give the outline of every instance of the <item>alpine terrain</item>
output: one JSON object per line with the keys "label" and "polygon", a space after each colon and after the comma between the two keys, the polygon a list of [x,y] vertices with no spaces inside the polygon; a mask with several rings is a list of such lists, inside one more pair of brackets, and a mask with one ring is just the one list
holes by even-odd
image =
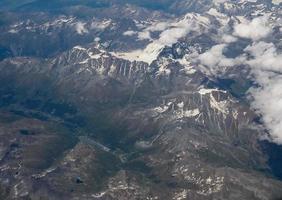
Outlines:
{"label": "alpine terrain", "polygon": [[199,200],[282,200],[282,10],[282,0],[48,0],[0,0],[0,200]]}

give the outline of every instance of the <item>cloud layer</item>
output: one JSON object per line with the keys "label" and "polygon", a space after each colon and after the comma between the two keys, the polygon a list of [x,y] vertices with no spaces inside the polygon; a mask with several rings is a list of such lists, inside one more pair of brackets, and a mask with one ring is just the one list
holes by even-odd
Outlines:
{"label": "cloud layer", "polygon": [[224,50],[227,46],[227,44],[219,44],[212,47],[212,48],[204,53],[199,55],[198,60],[201,64],[207,67],[208,67],[212,74],[218,74],[225,71],[226,68],[241,64],[245,62],[245,58],[246,57],[242,56],[235,58],[228,58],[223,54]]}
{"label": "cloud layer", "polygon": [[197,59],[198,63],[207,67],[211,71],[213,75],[220,76],[228,67],[232,67],[238,65],[245,65],[250,67],[252,75],[259,86],[260,87],[252,88],[249,91],[250,96],[252,97],[251,106],[256,112],[262,116],[262,119],[266,127],[269,131],[272,141],[282,145],[282,67],[282,54],[276,48],[275,44],[263,41],[272,33],[272,27],[268,23],[269,18],[266,16],[262,16],[249,21],[245,20],[244,22],[235,25],[233,35],[238,37],[251,39],[252,42],[245,48],[242,54],[235,58],[227,58],[224,54],[224,50],[228,45],[229,42],[236,42],[236,38],[228,37],[223,44],[217,44],[202,54],[198,55]]}
{"label": "cloud layer", "polygon": [[252,59],[248,60],[247,63],[251,68],[256,81],[260,86],[259,88],[253,88],[249,91],[252,96],[254,100],[251,105],[256,111],[262,115],[262,118],[266,126],[269,130],[273,141],[277,143],[282,144],[282,83],[282,54],[278,53],[273,43],[260,42],[252,44],[244,50],[252,55]]}
{"label": "cloud layer", "polygon": [[263,16],[261,17],[257,17],[250,21],[246,20],[242,22],[235,25],[234,30],[234,35],[237,36],[254,40],[259,40],[268,36],[272,31],[271,27],[269,26],[268,25],[268,16]]}
{"label": "cloud layer", "polygon": [[[215,76],[221,76],[228,68],[241,65],[249,66],[252,74],[259,87],[250,89],[249,93],[253,98],[251,105],[254,110],[261,115],[266,127],[271,135],[271,139],[275,142],[282,144],[282,91],[282,55],[273,43],[266,42],[273,32],[273,28],[270,22],[270,18],[267,14],[250,20],[243,17],[237,17],[233,26],[229,19],[223,25],[223,29],[219,30],[216,40],[218,44],[215,45],[208,50],[201,54],[196,50],[185,56],[189,63],[199,64],[200,68]],[[162,49],[166,46],[170,46],[191,32],[203,33],[212,26],[210,19],[198,14],[188,14],[181,19],[176,21],[162,22],[158,22],[146,27],[140,32],[126,31],[124,35],[136,35],[141,40],[149,40],[150,43],[145,48],[131,52],[116,54],[117,56],[131,60],[140,60],[149,63],[156,59]],[[240,41],[249,44],[246,48],[242,47],[237,57],[227,57],[225,53],[226,48],[237,45],[231,45],[237,43],[240,47]],[[152,33],[159,32],[158,38],[152,38]],[[226,1],[218,0],[214,3],[223,3]]]}
{"label": "cloud layer", "polygon": [[[181,38],[185,37],[189,32],[195,32],[199,33],[207,27],[210,23],[209,19],[198,14],[193,13],[193,14],[189,13],[182,18],[175,21],[159,22],[147,27],[137,34],[138,40],[148,40],[151,42],[143,49],[141,49],[130,52],[115,53],[115,56],[134,61],[134,60],[147,62],[149,64],[156,60],[159,54],[164,47],[173,45],[175,43]],[[152,32],[160,32],[158,38],[154,40],[150,37]],[[128,34],[128,32],[125,33]]]}

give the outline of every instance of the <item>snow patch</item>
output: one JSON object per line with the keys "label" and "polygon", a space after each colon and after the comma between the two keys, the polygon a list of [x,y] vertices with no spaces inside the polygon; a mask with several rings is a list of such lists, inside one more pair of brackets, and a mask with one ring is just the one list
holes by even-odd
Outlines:
{"label": "snow patch", "polygon": [[217,110],[223,114],[226,115],[229,113],[228,106],[228,102],[226,101],[217,101],[211,93],[210,98],[210,104],[213,109]]}
{"label": "snow patch", "polygon": [[218,91],[227,93],[224,91],[222,91],[218,89],[211,89],[201,88],[198,92],[200,93],[198,94],[204,95],[209,94],[215,91],[218,92]]}

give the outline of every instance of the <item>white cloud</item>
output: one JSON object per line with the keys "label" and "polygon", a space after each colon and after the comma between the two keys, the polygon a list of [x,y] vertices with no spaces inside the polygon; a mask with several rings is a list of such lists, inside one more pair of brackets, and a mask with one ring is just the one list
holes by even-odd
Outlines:
{"label": "white cloud", "polygon": [[94,37],[94,42],[98,42],[102,40],[101,39],[100,37],[96,37],[95,39]]}
{"label": "white cloud", "polygon": [[237,41],[238,39],[235,37],[231,35],[225,34],[224,34],[222,38],[222,41],[225,43],[232,43]]}
{"label": "white cloud", "polygon": [[205,65],[209,67],[218,67],[223,56],[223,49],[224,49],[226,45],[224,44],[218,44],[220,45],[213,46],[211,49],[200,55],[199,54],[199,59],[201,63],[201,64]]}
{"label": "white cloud", "polygon": [[270,134],[272,140],[278,144],[282,144],[282,68],[282,54],[278,52],[274,44],[261,41],[259,42],[255,42],[244,49],[245,53],[249,55],[249,59],[246,55],[241,55],[236,58],[227,58],[223,55],[224,49],[228,44],[219,44],[214,46],[204,53],[197,56],[198,63],[208,67],[212,74],[217,76],[223,74],[226,68],[242,64],[250,67],[253,76],[259,87],[249,89],[249,94],[254,98],[251,102],[251,106],[257,113],[261,114],[264,123]]}
{"label": "white cloud", "polygon": [[258,17],[254,19],[251,21],[246,20],[240,23],[235,25],[234,30],[234,35],[237,36],[244,38],[248,38],[253,40],[256,41],[266,37],[272,32],[272,28],[269,26],[268,19],[269,19],[268,16],[261,16],[263,17]]}
{"label": "white cloud", "polygon": [[278,144],[282,144],[282,72],[282,54],[278,52],[274,44],[261,41],[259,42],[255,42],[244,49],[246,55],[241,55],[236,58],[227,58],[223,53],[227,44],[219,44],[214,46],[205,53],[189,58],[207,67],[214,76],[220,76],[228,67],[232,67],[238,65],[245,65],[250,67],[253,76],[259,87],[254,87],[249,90],[249,93],[253,98],[251,102],[251,107],[259,114],[261,114],[263,121],[270,134],[270,139]]}
{"label": "white cloud", "polygon": [[[186,56],[189,63],[198,63],[200,67],[205,66],[205,70],[210,70],[209,72],[217,76],[224,73],[227,68],[240,65],[244,65],[249,66],[254,77],[260,87],[250,89],[249,94],[255,99],[251,103],[252,108],[262,115],[262,118],[274,142],[282,144],[282,58],[282,54],[277,51],[274,44],[259,41],[272,33],[272,27],[268,24],[269,16],[261,16],[250,21],[240,17],[241,22],[235,25],[233,35],[230,35],[228,27],[222,31],[223,36],[219,42],[223,42],[214,46],[200,55],[197,50]],[[151,41],[145,48],[130,52],[118,53],[114,53],[114,55],[130,60],[144,61],[150,63],[156,59],[162,49],[166,46],[170,46],[189,33],[193,31],[202,33],[206,30],[205,27],[209,27],[209,19],[195,14],[187,14],[185,17],[177,21],[156,23],[144,29],[138,33],[139,39],[147,39]],[[239,37],[253,39],[253,44],[244,49],[245,53],[235,58],[229,58],[224,55],[224,51],[228,44],[237,41]],[[151,33],[155,31],[160,31],[159,38],[154,41],[151,37]],[[226,1],[219,0],[213,2],[222,3]]]}
{"label": "white cloud", "polygon": [[210,22],[208,18],[201,16],[198,14],[190,14],[192,13],[185,15],[182,19],[176,22],[171,22],[171,23],[166,25],[166,27],[163,23],[162,28],[167,27],[160,35],[158,40],[156,41],[164,46],[170,46],[175,43],[181,38],[185,37],[188,33],[193,32],[204,32],[204,28],[209,26]]}
{"label": "white cloud", "polygon": [[126,31],[122,34],[125,36],[132,36],[136,34],[138,32],[135,31],[130,30]]}
{"label": "white cloud", "polygon": [[152,39],[151,36],[150,31],[141,31],[143,32],[139,32],[138,35],[138,39],[141,40],[151,40]]}
{"label": "white cloud", "polygon": [[274,73],[257,73],[256,76],[257,83],[258,81],[261,87],[256,89],[254,88],[250,90],[250,94],[254,97],[254,101],[252,102],[252,106],[258,113],[262,115],[263,121],[270,133],[272,140],[278,144],[282,144],[282,118],[281,114],[282,110],[282,76]]}
{"label": "white cloud", "polygon": [[154,32],[155,31],[162,31],[168,28],[170,24],[169,22],[157,22],[159,23],[155,23],[147,28],[145,29],[148,31]]}
{"label": "white cloud", "polygon": [[251,66],[256,82],[261,86],[258,88],[252,88],[249,92],[255,100],[251,102],[252,107],[259,113],[260,113],[265,124],[270,133],[272,140],[277,143],[282,144],[282,83],[282,54],[278,53],[273,43],[259,42],[245,48],[245,51],[251,54],[254,57],[246,62]]}
{"label": "white cloud", "polygon": [[192,30],[192,27],[190,27],[190,24],[187,24],[187,26],[183,26],[169,29],[166,30],[160,34],[159,41],[161,44],[170,46],[171,45],[175,43],[181,38],[188,34],[188,32]]}
{"label": "white cloud", "polygon": [[241,56],[233,59],[234,58],[228,58],[223,54],[224,48],[228,45],[226,44],[219,44],[212,47],[212,48],[204,53],[199,55],[198,59],[201,64],[206,66],[209,67],[209,68],[213,75],[225,71],[225,68],[230,67],[241,64],[245,62],[245,57]]}
{"label": "white cloud", "polygon": [[[274,44],[260,41],[262,39],[270,35],[272,31],[272,27],[268,24],[269,16],[262,16],[249,21],[241,18],[241,23],[235,25],[233,35],[228,34],[228,29],[223,31],[223,36],[221,39],[222,44],[217,44],[202,54],[198,54],[197,51],[187,56],[190,63],[198,63],[214,75],[218,76],[230,67],[241,65],[246,65],[250,67],[256,81],[260,87],[250,89],[249,94],[255,99],[251,103],[252,108],[262,115],[262,118],[274,142],[282,144],[282,68],[282,54],[278,53]],[[136,50],[132,52],[120,53],[114,54],[125,59],[144,61],[150,63],[155,60],[164,46],[170,46],[175,43],[181,38],[186,36],[189,32],[194,31],[201,33],[205,30],[205,25],[209,26],[209,20],[200,16],[192,14],[188,14],[179,21],[155,24],[155,26],[150,26],[138,33],[139,39],[147,39],[152,40],[145,49]],[[253,39],[253,44],[245,48],[245,53],[235,58],[229,58],[224,55],[224,51],[228,44],[237,41],[237,37]],[[150,34],[155,31],[160,31],[159,39],[153,40]],[[221,3],[226,2],[218,0],[217,3]]]}
{"label": "white cloud", "polygon": [[170,22],[156,22],[158,23],[153,23],[153,24],[147,27],[142,31],[138,33],[138,39],[141,40],[152,40],[151,36],[151,32],[162,31],[166,29],[170,26]]}
{"label": "white cloud", "polygon": [[[138,33],[138,39],[148,39],[152,41],[143,49],[136,50],[131,52],[115,52],[114,54],[119,57],[130,60],[142,61],[146,62],[150,64],[152,61],[156,60],[158,55],[165,46],[170,46],[175,43],[181,38],[186,36],[188,33],[193,31],[198,32],[203,32],[204,29],[203,26],[208,26],[209,22],[210,23],[208,18],[201,16],[197,14],[190,14],[192,13],[186,15],[181,19],[177,21],[163,22],[155,24],[155,26],[150,26],[145,29],[141,32]],[[154,40],[151,37],[151,31],[161,31],[158,39]]]}
{"label": "white cloud", "polygon": [[278,4],[282,3],[282,0],[272,0],[272,3],[276,5],[280,5]]}
{"label": "white cloud", "polygon": [[85,26],[86,24],[87,23],[77,22],[75,26],[75,29],[78,34],[82,35],[89,32]]}
{"label": "white cloud", "polygon": [[248,64],[254,67],[252,68],[257,68],[261,70],[272,70],[282,72],[282,58],[281,54],[278,54],[275,47],[273,43],[269,43],[263,42],[262,41],[247,47],[247,48],[244,50],[248,52],[255,58],[248,61],[247,64]]}

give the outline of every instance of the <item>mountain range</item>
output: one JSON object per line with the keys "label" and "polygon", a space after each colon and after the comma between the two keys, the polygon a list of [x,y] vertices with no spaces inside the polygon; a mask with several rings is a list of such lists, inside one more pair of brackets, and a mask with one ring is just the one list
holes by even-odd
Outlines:
{"label": "mountain range", "polygon": [[66,199],[137,200],[180,200],[184,199],[201,200],[277,200],[282,199],[282,133],[281,103],[282,23],[282,5],[280,1],[262,0],[158,0],[152,1],[142,0],[58,0],[54,1],[32,0],[20,1],[14,0],[0,1],[0,199],[62,200]]}

